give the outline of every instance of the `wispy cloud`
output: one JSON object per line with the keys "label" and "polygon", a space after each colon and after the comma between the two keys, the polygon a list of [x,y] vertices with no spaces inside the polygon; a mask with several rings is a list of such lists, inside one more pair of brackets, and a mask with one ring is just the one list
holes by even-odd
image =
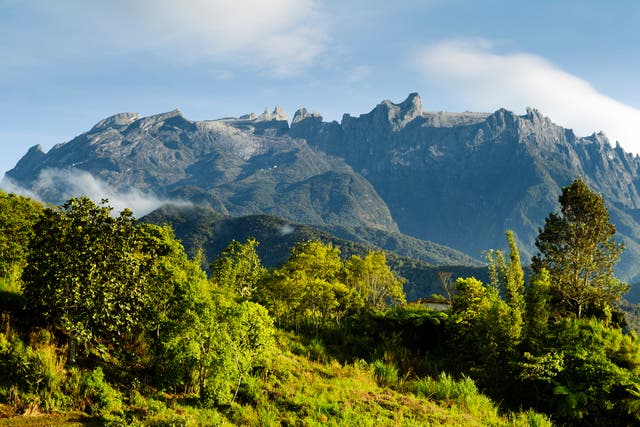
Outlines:
{"label": "wispy cloud", "polygon": [[358,82],[363,81],[370,77],[373,73],[373,68],[369,66],[361,65],[363,66],[356,66],[349,72],[347,76],[347,80],[351,82]]}
{"label": "wispy cloud", "polygon": [[31,189],[26,189],[18,185],[10,179],[5,177],[0,184],[0,188],[7,192],[11,192],[40,200],[50,200],[54,195],[60,197],[63,201],[75,197],[86,196],[98,203],[103,199],[108,199],[115,212],[119,212],[127,208],[131,209],[137,217],[141,217],[166,204],[175,204],[185,206],[192,204],[183,200],[171,200],[159,197],[149,192],[145,192],[135,188],[121,189],[116,189],[85,171],[74,169],[44,169]]}
{"label": "wispy cloud", "polygon": [[624,148],[635,153],[640,153],[640,110],[617,101],[601,93],[586,81],[559,68],[540,56],[527,53],[498,53],[493,43],[488,40],[471,40],[448,40],[420,49],[414,59],[419,68],[430,81],[443,87],[453,96],[464,102],[468,109],[488,111],[504,107],[517,112],[523,111],[527,105],[536,108],[557,123],[573,129],[579,135],[586,135],[602,129],[612,141],[619,141]]}
{"label": "wispy cloud", "polygon": [[279,229],[279,235],[281,236],[285,236],[290,234],[294,232],[295,230],[293,226],[289,224],[283,224]]}
{"label": "wispy cloud", "polygon": [[87,2],[83,0],[67,0],[63,2],[36,0],[25,7],[30,15],[43,17],[44,26],[40,30],[45,36],[35,41],[27,32],[21,56],[30,60],[38,53],[62,56],[71,53],[89,55],[146,52],[177,63],[205,61],[213,61],[233,67],[249,67],[281,76],[294,75],[312,66],[327,47],[329,41],[328,18],[318,0],[186,0],[177,2],[172,0],[140,0],[133,2],[122,0],[112,0],[108,2]]}

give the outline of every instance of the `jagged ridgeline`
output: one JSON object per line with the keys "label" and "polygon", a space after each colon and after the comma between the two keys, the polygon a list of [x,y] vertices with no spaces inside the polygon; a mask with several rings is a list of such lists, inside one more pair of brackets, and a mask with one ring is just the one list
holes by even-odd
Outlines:
{"label": "jagged ridgeline", "polygon": [[100,122],[88,132],[45,153],[35,146],[5,177],[50,201],[59,202],[69,196],[69,177],[76,173],[89,173],[112,188],[126,191],[134,187],[164,200],[179,199],[211,207],[221,214],[236,216],[256,214],[276,215],[297,223],[354,230],[359,228],[394,233],[398,232],[446,245],[479,259],[483,250],[504,247],[504,229],[514,229],[524,260],[535,252],[534,241],[547,213],[556,210],[560,189],[579,176],[594,190],[603,194],[625,250],[618,272],[622,279],[633,281],[640,275],[640,159],[626,152],[617,144],[611,144],[602,132],[581,138],[530,108],[523,116],[502,109],[492,113],[424,113],[420,97],[412,93],[403,103],[382,102],[369,113],[354,117],[346,114],[340,122],[325,122],[319,114],[300,109],[289,124],[281,109],[255,116],[195,122],[185,119],[178,111],[142,118],[135,114],[120,114]]}

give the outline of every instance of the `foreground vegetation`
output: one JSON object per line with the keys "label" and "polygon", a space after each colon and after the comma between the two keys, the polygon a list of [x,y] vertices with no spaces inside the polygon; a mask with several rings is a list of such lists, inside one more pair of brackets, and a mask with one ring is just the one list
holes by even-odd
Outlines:
{"label": "foreground vegetation", "polygon": [[269,270],[263,267],[253,239],[231,243],[211,265],[211,277],[203,272],[200,258],[189,259],[170,228],[137,223],[128,210],[114,216],[106,204],[97,205],[85,198],[73,199],[60,207],[46,207],[20,196],[0,194],[0,266],[1,272],[0,397],[0,425],[261,425],[548,425],[552,424],[631,425],[640,421],[640,345],[635,334],[626,332],[624,321],[615,304],[627,287],[613,276],[612,269],[622,249],[617,243],[602,199],[579,180],[563,190],[560,213],[550,215],[538,239],[539,254],[533,259],[533,275],[526,281],[513,233],[507,232],[508,252],[488,251],[489,283],[470,277],[455,281],[443,274],[443,302],[450,302],[449,309],[440,313],[418,303],[406,304],[401,280],[388,267],[382,251],[342,258],[338,248],[318,242],[299,242],[281,267]]}

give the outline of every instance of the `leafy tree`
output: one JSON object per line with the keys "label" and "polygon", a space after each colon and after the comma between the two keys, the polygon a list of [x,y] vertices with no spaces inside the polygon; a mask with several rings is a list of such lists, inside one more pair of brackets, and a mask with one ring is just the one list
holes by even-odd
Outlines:
{"label": "leafy tree", "polygon": [[116,217],[111,216],[111,208],[105,205],[96,205],[89,199],[84,197],[70,200],[58,209],[47,208],[34,226],[34,235],[30,242],[27,263],[22,276],[24,293],[29,309],[47,324],[62,328],[72,336],[72,342],[101,344],[107,341],[119,346],[124,338],[129,338],[139,332],[139,321],[145,309],[145,282],[140,279],[144,259],[141,255],[142,243],[131,211],[125,210]]}
{"label": "leafy tree", "polygon": [[557,304],[556,308],[559,314],[573,313],[577,318],[581,318],[586,308],[593,311],[604,308],[597,304],[609,304],[617,300],[629,287],[614,277],[613,268],[619,259],[623,246],[614,240],[615,226],[610,222],[609,215],[602,196],[590,190],[582,179],[578,179],[563,189],[559,199],[561,209],[560,213],[551,213],[545,221],[545,225],[535,241],[539,252],[533,259],[533,269],[539,273],[543,267],[548,270],[551,278],[552,291]]}
{"label": "leafy tree", "polygon": [[244,244],[238,242],[234,240],[228,247],[224,249],[216,260],[211,266],[213,280],[223,287],[231,290],[237,295],[242,298],[250,298],[259,280],[266,272],[256,251],[259,242],[252,238],[248,238]]}
{"label": "leafy tree", "polygon": [[140,321],[144,326],[152,355],[151,366],[160,385],[186,392],[199,392],[201,386],[208,373],[211,357],[210,352],[216,337],[212,331],[215,327],[215,308],[213,302],[213,287],[202,269],[200,255],[192,259],[188,258],[181,243],[176,240],[172,229],[168,226],[160,227],[143,223],[140,228],[144,243],[145,253],[150,254],[145,267],[146,276],[142,277],[146,284],[145,309]]}
{"label": "leafy tree", "polygon": [[541,348],[547,336],[550,311],[550,277],[548,271],[543,268],[531,278],[526,295],[525,334],[526,338],[525,343],[530,350],[536,352]]}
{"label": "leafy tree", "polygon": [[279,324],[297,327],[304,323],[316,328],[331,320],[338,321],[350,310],[362,305],[361,299],[355,289],[348,288],[344,283],[344,265],[340,258],[340,251],[331,245],[310,241],[298,243],[292,250],[290,258],[281,268],[276,270],[267,278],[261,281],[256,294],[256,300],[268,308]]}
{"label": "leafy tree", "polygon": [[395,276],[388,266],[384,252],[380,251],[370,251],[364,258],[354,255],[346,262],[347,278],[348,286],[356,290],[364,300],[365,307],[370,308],[382,309],[386,307],[390,304],[396,304],[406,302],[406,299],[403,288],[403,281]]}
{"label": "leafy tree", "polygon": [[280,327],[287,326],[298,326],[299,318],[300,306],[304,297],[304,292],[305,280],[300,276],[304,276],[304,272],[288,272],[282,269],[277,269],[270,274],[262,278],[258,285],[253,299],[267,308]]}
{"label": "leafy tree", "polygon": [[265,360],[275,349],[273,321],[265,308],[252,302],[245,301],[240,304],[233,304],[227,309],[221,322],[222,328],[222,343],[228,354],[227,366],[222,369],[228,373],[232,373],[231,377],[235,377],[235,386],[233,390],[232,403],[236,398],[243,380],[254,368]]}
{"label": "leafy tree", "polygon": [[[467,278],[456,281],[456,292],[452,302],[451,316],[449,320],[450,342],[457,364],[457,368],[470,373],[481,383],[495,393],[501,393],[509,384],[513,373],[510,362],[514,360],[522,337],[522,313],[519,303],[513,303],[523,297],[512,295],[510,303],[501,298],[498,285],[486,286],[476,278]],[[494,251],[492,260],[502,257],[501,252]],[[518,270],[518,266],[512,265],[511,270]],[[508,264],[503,264],[504,273],[509,271],[505,270]],[[505,278],[511,277],[510,274],[505,274]],[[511,259],[518,259],[512,255]]]}
{"label": "leafy tree", "polygon": [[[210,283],[201,271],[193,269],[192,274],[179,274],[174,283],[175,289],[166,303],[167,311],[157,329],[157,338],[154,343],[154,362],[153,366],[157,383],[172,390],[179,390],[186,393],[200,393],[206,386],[218,356],[217,310],[214,304]],[[191,260],[192,266],[198,265]]]}
{"label": "leafy tree", "polygon": [[509,230],[506,233],[509,249],[509,260],[507,261],[502,251],[496,250],[491,250],[487,252],[488,264],[492,286],[497,289],[503,289],[505,300],[509,307],[509,315],[511,320],[514,337],[519,337],[523,324],[523,319],[525,308],[525,297],[524,274],[521,263],[519,253],[513,232]]}
{"label": "leafy tree", "polygon": [[0,279],[15,282],[19,279],[21,273],[26,263],[29,242],[33,234],[33,227],[42,212],[43,207],[41,203],[25,197],[0,191]]}

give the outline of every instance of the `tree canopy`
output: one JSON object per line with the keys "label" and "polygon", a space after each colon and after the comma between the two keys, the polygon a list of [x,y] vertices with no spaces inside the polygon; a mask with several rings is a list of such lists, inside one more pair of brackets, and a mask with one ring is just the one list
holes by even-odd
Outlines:
{"label": "tree canopy", "polygon": [[26,263],[29,242],[33,234],[33,226],[38,219],[43,209],[42,204],[31,199],[18,195],[5,193],[0,190],[0,279],[18,279]]}
{"label": "tree canopy", "polygon": [[230,290],[238,296],[242,298],[249,298],[254,291],[259,280],[266,272],[258,255],[256,249],[258,242],[252,238],[248,238],[244,244],[233,240],[229,246],[223,250],[216,260],[211,264],[212,278],[217,284]]}
{"label": "tree canopy", "polygon": [[546,218],[544,228],[540,230],[536,243],[539,252],[533,259],[532,265],[535,271],[540,272],[542,268],[548,270],[552,285],[551,289],[560,315],[571,313],[580,319],[586,310],[593,311],[603,311],[603,305],[608,305],[619,298],[628,288],[614,276],[613,269],[618,260],[623,249],[623,245],[614,239],[616,228],[610,221],[609,214],[602,196],[592,191],[580,177],[563,189],[559,197],[560,213],[552,213]]}
{"label": "tree canopy", "polygon": [[87,198],[83,197],[70,200],[58,209],[46,208],[35,226],[23,278],[24,293],[29,305],[44,323],[65,329],[79,342],[95,341],[98,337],[117,343],[122,337],[133,333],[144,307],[144,281],[140,279],[144,262],[142,240],[131,212],[126,210],[116,217],[111,216],[111,208],[105,205],[97,205]]}

